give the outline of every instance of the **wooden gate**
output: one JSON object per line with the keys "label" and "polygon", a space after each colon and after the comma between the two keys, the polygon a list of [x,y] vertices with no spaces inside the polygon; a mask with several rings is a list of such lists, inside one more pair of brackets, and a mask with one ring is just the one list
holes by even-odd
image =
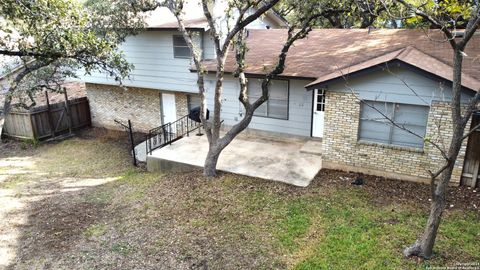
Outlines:
{"label": "wooden gate", "polygon": [[[476,128],[478,129],[470,135],[468,141],[466,153],[461,182],[461,185],[464,185],[472,187],[480,187],[480,128]],[[473,114],[472,123],[472,128],[476,126],[480,123],[480,113]]]}
{"label": "wooden gate", "polygon": [[86,97],[68,100],[68,108],[64,102],[36,107],[28,111],[12,110],[6,118],[4,128],[4,135],[16,138],[41,140],[55,137],[70,132],[70,130],[77,130],[91,125],[90,111],[88,101]]}

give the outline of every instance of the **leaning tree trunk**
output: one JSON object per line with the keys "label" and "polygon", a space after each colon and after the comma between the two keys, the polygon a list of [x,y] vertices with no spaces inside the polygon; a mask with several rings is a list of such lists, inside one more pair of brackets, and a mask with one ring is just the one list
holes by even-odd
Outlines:
{"label": "leaning tree trunk", "polygon": [[429,216],[425,230],[421,238],[414,244],[410,247],[406,248],[403,254],[408,257],[413,255],[428,259],[432,256],[433,249],[441,220],[442,214],[445,208],[446,202],[446,198],[445,194],[448,183],[445,179],[449,179],[451,176],[453,168],[453,165],[450,165],[444,172],[441,177],[441,180],[436,189],[434,193],[434,196]]}
{"label": "leaning tree trunk", "polygon": [[236,137],[239,134],[248,127],[253,117],[254,110],[250,107],[245,113],[245,115],[240,122],[233,126],[223,137],[218,139],[214,142],[209,143],[209,150],[206,157],[204,165],[204,175],[208,177],[212,177],[216,176],[216,169],[219,157],[221,153]]}
{"label": "leaning tree trunk", "polygon": [[425,230],[421,238],[415,242],[412,246],[406,248],[404,251],[404,256],[418,256],[429,260],[433,253],[433,249],[441,220],[442,215],[446,205],[446,196],[448,185],[450,181],[458,154],[462,144],[463,131],[462,124],[456,123],[454,128],[454,132],[448,152],[448,165],[441,175],[440,180],[437,185],[434,192],[429,216]]}

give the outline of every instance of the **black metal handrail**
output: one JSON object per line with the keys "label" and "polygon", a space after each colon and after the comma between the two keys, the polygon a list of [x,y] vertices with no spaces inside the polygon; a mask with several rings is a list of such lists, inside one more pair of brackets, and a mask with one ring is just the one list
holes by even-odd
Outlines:
{"label": "black metal handrail", "polygon": [[153,150],[161,148],[174,142],[182,138],[186,135],[190,136],[188,135],[197,129],[200,128],[201,124],[192,120],[187,115],[180,118],[173,122],[170,122],[158,127],[151,129],[148,133],[146,139],[146,153],[147,155],[151,154]]}

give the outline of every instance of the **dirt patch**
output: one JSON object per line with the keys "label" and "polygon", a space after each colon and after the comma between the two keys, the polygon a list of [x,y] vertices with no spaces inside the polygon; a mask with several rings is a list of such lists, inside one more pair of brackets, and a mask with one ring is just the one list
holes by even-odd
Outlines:
{"label": "dirt patch", "polygon": [[[311,187],[321,186],[326,187],[337,187],[349,189],[361,189],[368,193],[374,202],[379,205],[383,205],[395,203],[414,204],[418,207],[427,209],[430,205],[430,185],[392,179],[368,175],[361,175],[364,180],[364,184],[359,186],[350,184],[357,178],[358,174],[332,170],[322,170],[313,181]],[[457,187],[449,187],[447,197],[447,209],[462,209],[471,210],[480,213],[480,190],[462,186]]]}
{"label": "dirt patch", "polygon": [[[45,199],[39,202],[31,209],[28,217],[29,221],[28,227],[35,228],[35,235],[29,234],[19,240],[22,244],[21,249],[27,249],[36,256],[45,256],[44,252],[66,252],[72,247],[68,244],[83,237],[83,233],[90,225],[95,223],[104,213],[105,205],[103,204],[76,201],[72,200],[72,194],[65,196]],[[21,256],[19,259],[24,260]],[[22,254],[27,256],[29,254]]]}

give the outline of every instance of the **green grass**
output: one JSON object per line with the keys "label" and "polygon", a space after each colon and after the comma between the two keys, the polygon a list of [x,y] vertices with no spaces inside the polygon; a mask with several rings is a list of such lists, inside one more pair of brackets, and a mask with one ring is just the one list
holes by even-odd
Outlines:
{"label": "green grass", "polygon": [[123,255],[127,255],[132,253],[136,250],[135,249],[133,246],[126,242],[117,242],[119,243],[114,243],[111,248],[111,250],[117,253],[119,253]]}
{"label": "green grass", "polygon": [[91,193],[90,193],[85,197],[85,201],[89,203],[100,204],[108,204],[112,202],[113,196],[114,196],[112,192],[108,190],[102,190]]}
{"label": "green grass", "polygon": [[104,224],[94,224],[87,228],[87,229],[85,232],[85,236],[88,238],[96,237],[104,235],[107,229],[107,226]]}
{"label": "green grass", "polygon": [[55,145],[43,145],[37,148],[39,152],[38,158],[38,165],[42,170],[52,175],[59,175],[74,177],[102,177],[117,176],[129,170],[129,164],[130,160],[125,158],[128,153],[127,148],[120,148],[118,144],[95,140],[87,140],[75,138],[69,140],[63,141]]}
{"label": "green grass", "polygon": [[282,245],[286,247],[290,251],[298,249],[299,247],[295,240],[306,234],[311,224],[311,215],[308,213],[307,202],[301,200],[295,201],[288,205],[286,211],[284,219],[280,221],[278,225],[279,231],[278,238]]}
{"label": "green grass", "polygon": [[[322,205],[320,205],[317,213],[322,225],[324,229],[324,237],[318,241],[314,254],[293,267],[297,269],[306,269],[347,268],[354,267],[357,269],[384,269],[388,267],[399,267],[405,264],[398,251],[394,247],[390,245],[390,240],[396,236],[392,232],[392,227],[385,222],[393,218],[388,211],[378,209],[376,211],[370,207],[356,194],[345,195],[341,194],[334,194],[331,198],[324,200]],[[404,233],[401,237],[406,237]]]}
{"label": "green grass", "polygon": [[[424,269],[428,266],[452,266],[456,262],[479,262],[480,225],[478,213],[460,210],[450,210],[442,222],[435,250],[435,257],[426,263],[404,258],[401,253],[404,247],[412,243],[423,229],[426,219],[426,211],[417,207],[414,203],[394,202],[378,205],[371,194],[360,188],[327,186],[312,186],[305,189],[296,188],[277,183],[228,174],[216,179],[205,179],[200,173],[182,174],[168,174],[150,173],[131,167],[128,152],[115,144],[93,139],[72,139],[53,145],[41,145],[35,149],[36,166],[51,176],[62,176],[82,178],[99,178],[114,177],[118,180],[86,190],[78,196],[85,202],[98,206],[102,211],[79,237],[85,237],[87,246],[92,262],[116,256],[102,256],[109,253],[119,254],[133,258],[132,264],[151,260],[147,253],[162,254],[176,254],[178,262],[187,263],[191,260],[207,258],[211,269],[240,269],[244,268],[269,269]],[[15,187],[22,182],[22,176],[1,184],[6,188]],[[87,269],[93,266],[86,264],[78,267]],[[44,179],[40,173],[38,180]],[[105,262],[114,265],[115,261]]]}

